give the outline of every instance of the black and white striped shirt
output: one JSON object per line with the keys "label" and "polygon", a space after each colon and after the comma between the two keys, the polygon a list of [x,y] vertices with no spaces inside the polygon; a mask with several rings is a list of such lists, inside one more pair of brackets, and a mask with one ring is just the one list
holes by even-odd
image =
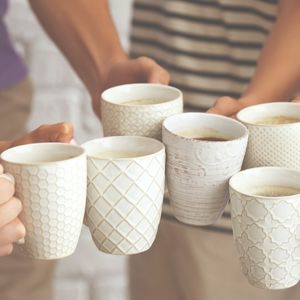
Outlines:
{"label": "black and white striped shirt", "polygon": [[[277,11],[277,0],[184,0],[180,1],[164,0],[135,0],[131,39],[131,53],[133,57],[146,56],[153,58],[171,73],[171,84],[182,90],[184,95],[184,101],[188,109],[192,107],[202,110],[211,106],[219,96],[228,96],[239,97],[249,82],[254,72],[259,53],[276,17]],[[221,219],[215,225],[205,227],[206,229],[225,233],[231,233],[230,212],[228,206]],[[166,202],[163,213],[164,217],[173,220],[171,208]]]}
{"label": "black and white striped shirt", "polygon": [[134,6],[133,23],[131,39],[131,52],[134,57],[144,55],[153,58],[170,72],[172,80],[171,84],[181,89],[184,93],[184,103],[204,109],[210,107],[218,97],[223,96],[239,97],[247,85],[254,72],[258,55],[276,17],[277,9],[277,1],[273,0],[185,0],[181,1],[163,0],[136,0]]}

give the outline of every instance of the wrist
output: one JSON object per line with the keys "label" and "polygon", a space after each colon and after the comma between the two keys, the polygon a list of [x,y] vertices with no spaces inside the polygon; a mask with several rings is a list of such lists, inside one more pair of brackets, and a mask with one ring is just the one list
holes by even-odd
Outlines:
{"label": "wrist", "polygon": [[93,97],[102,93],[103,90],[107,88],[107,84],[108,78],[111,73],[111,71],[116,65],[125,61],[128,60],[128,55],[124,52],[120,52],[118,53],[113,55],[108,59],[97,64],[95,71],[90,73],[91,77],[86,80],[85,84],[91,96]]}

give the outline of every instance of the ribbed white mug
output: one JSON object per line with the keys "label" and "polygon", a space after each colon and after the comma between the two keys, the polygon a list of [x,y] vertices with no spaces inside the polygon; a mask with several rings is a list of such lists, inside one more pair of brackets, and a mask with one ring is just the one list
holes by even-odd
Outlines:
{"label": "ribbed white mug", "polygon": [[[248,136],[247,128],[242,124],[232,119],[222,116],[204,113],[185,113],[168,117],[163,124],[163,141],[166,146],[167,160],[166,170],[168,191],[170,196],[170,201],[176,218],[185,223],[195,225],[208,225],[213,223],[221,216],[228,201],[228,180],[234,174],[240,171],[246,149]],[[224,141],[215,141],[199,140],[194,138],[202,136],[212,136],[227,139]]]}

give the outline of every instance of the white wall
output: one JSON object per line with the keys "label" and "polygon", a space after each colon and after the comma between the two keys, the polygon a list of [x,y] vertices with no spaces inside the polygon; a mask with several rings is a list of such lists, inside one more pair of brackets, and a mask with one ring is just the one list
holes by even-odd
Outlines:
{"label": "white wall", "polygon": [[[42,124],[64,121],[72,121],[75,126],[75,138],[79,143],[102,135],[102,130],[99,122],[91,110],[90,99],[85,89],[64,58],[44,33],[32,13],[26,1],[22,0],[11,0],[11,8],[7,21],[11,33],[19,51],[23,56],[30,69],[35,88],[35,94],[33,108],[28,128],[32,129]],[[122,300],[126,298],[127,279],[126,274],[126,259],[122,257],[117,257],[101,254],[95,247],[86,228],[84,227],[76,253],[71,257],[61,260],[58,264],[55,281],[55,300]],[[128,48],[128,37],[131,0],[110,0],[112,11],[124,47]]]}

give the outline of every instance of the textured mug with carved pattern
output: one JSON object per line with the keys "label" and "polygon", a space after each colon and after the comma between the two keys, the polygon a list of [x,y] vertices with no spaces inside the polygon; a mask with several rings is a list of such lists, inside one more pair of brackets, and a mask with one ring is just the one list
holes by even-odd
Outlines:
{"label": "textured mug with carved pattern", "polygon": [[228,201],[228,180],[234,174],[240,171],[246,149],[248,136],[248,130],[244,125],[235,120],[222,116],[204,113],[184,113],[167,118],[163,124],[163,141],[166,146],[167,158],[167,184],[170,197],[170,201],[177,219],[185,223],[196,225],[208,225],[213,223],[221,216]]}
{"label": "textured mug with carved pattern", "polygon": [[93,140],[83,144],[88,156],[88,178],[87,201],[85,223],[89,228],[93,239],[99,250],[112,254],[135,254],[145,251],[150,248],[156,236],[157,231],[161,216],[162,204],[164,192],[165,174],[165,149],[162,143],[154,139],[143,137],[133,137],[122,136],[118,137],[109,137]]}
{"label": "textured mug with carved pattern", "polygon": [[23,210],[21,214],[21,219],[25,225],[26,231],[25,243],[16,247],[22,254],[31,258],[40,259],[58,259],[72,254],[75,250],[80,235],[85,208],[86,198],[87,165],[84,149],[78,146],[68,144],[54,143],[38,143],[14,147],[5,151],[0,155],[5,172],[12,174],[15,179],[16,196],[22,201],[23,206]]}
{"label": "textured mug with carved pattern", "polygon": [[[249,131],[249,140],[244,162],[243,167],[245,169],[262,166],[274,166],[290,168],[300,170],[300,112],[300,106],[298,103],[284,102],[280,103],[269,103],[256,105],[248,107],[240,111],[237,115],[237,119],[246,125]],[[266,120],[273,120],[273,122],[266,122]],[[287,123],[286,120],[292,120]]]}
{"label": "textured mug with carved pattern", "polygon": [[230,180],[230,193],[231,213],[233,229],[233,234],[243,272],[248,279],[249,283],[257,287],[271,289],[281,289],[290,287],[298,283],[300,276],[300,171],[274,167],[261,167],[246,170],[234,175]]}
{"label": "textured mug with carved pattern", "polygon": [[142,136],[149,137],[161,140],[161,131],[162,123],[168,116],[183,112],[183,100],[181,91],[173,87],[159,84],[139,83],[135,84],[128,84],[114,87],[107,90],[102,93],[101,110],[103,128],[105,136],[120,136],[124,135],[131,136]]}

